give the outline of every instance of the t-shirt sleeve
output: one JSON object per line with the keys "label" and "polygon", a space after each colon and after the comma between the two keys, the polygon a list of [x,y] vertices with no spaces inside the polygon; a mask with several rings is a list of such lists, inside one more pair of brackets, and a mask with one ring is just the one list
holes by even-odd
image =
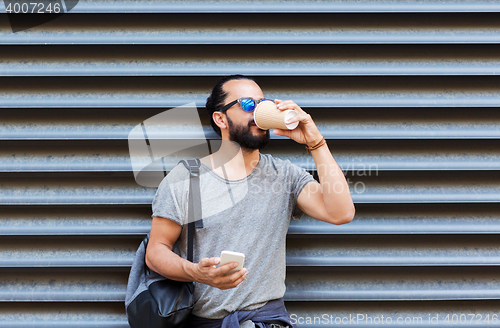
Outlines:
{"label": "t-shirt sleeve", "polygon": [[169,219],[177,223],[182,226],[183,224],[183,214],[181,203],[179,199],[179,195],[176,195],[174,186],[169,182],[169,175],[162,180],[157,190],[154,198],[152,204],[152,217],[161,217]]}
{"label": "t-shirt sleeve", "polygon": [[308,182],[315,181],[315,180],[311,174],[304,169],[294,164],[290,163],[290,169],[289,169],[291,181],[291,190],[294,203],[293,206],[292,219],[298,220],[302,217],[304,213],[297,205],[297,200],[301,192]]}

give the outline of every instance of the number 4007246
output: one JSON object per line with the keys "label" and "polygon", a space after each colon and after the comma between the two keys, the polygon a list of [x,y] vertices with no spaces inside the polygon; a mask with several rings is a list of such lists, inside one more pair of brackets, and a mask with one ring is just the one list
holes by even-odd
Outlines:
{"label": "number 4007246", "polygon": [[60,13],[62,10],[60,2],[56,1],[52,2],[48,1],[40,2],[35,2],[27,1],[24,2],[9,3],[6,8],[6,13],[13,13],[17,14],[26,13],[24,14],[31,13]]}

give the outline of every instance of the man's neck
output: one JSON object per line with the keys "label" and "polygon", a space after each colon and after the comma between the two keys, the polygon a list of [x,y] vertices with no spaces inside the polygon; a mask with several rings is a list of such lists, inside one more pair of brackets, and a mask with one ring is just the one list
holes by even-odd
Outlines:
{"label": "man's neck", "polygon": [[231,141],[223,140],[220,149],[215,153],[201,160],[206,165],[214,170],[219,175],[229,180],[236,180],[244,178],[254,171],[260,160],[260,153],[258,149],[252,150],[242,148],[238,145]]}

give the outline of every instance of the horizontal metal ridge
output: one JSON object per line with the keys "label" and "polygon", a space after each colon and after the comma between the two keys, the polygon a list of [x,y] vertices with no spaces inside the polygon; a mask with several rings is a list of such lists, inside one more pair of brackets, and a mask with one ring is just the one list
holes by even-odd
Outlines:
{"label": "horizontal metal ridge", "polygon": [[[327,12],[334,13],[406,13],[421,12],[425,13],[432,12],[446,13],[453,12],[500,12],[500,7],[497,1],[446,0],[421,2],[413,0],[407,1],[386,0],[366,1],[358,1],[354,2],[343,0],[325,1],[321,0],[311,1],[292,0],[285,3],[279,0],[267,1],[212,1],[201,1],[197,0],[179,1],[165,0],[161,1],[145,0],[138,1],[120,0],[96,0],[92,1],[80,0],[77,5],[68,13],[323,13]],[[0,12],[5,11],[3,2],[0,6]]]}
{"label": "horizontal metal ridge", "polygon": [[346,62],[342,61],[334,62],[287,62],[273,63],[256,61],[248,63],[229,64],[224,62],[216,63],[211,62],[201,63],[155,63],[125,62],[112,64],[104,63],[65,63],[51,64],[42,62],[21,64],[10,62],[0,63],[0,76],[12,77],[47,76],[150,76],[225,76],[236,72],[240,74],[258,76],[438,76],[442,75],[465,76],[475,75],[479,76],[488,75],[499,75],[500,61],[483,61],[479,63],[466,63],[412,62],[402,60],[398,62],[387,62],[383,61],[375,62]]}
{"label": "horizontal metal ridge", "polygon": [[[495,122],[485,123],[446,123],[434,122],[422,123],[414,122],[388,123],[384,122],[348,123],[336,122],[338,123],[324,122],[309,111],[323,136],[328,140],[344,140],[348,139],[365,140],[382,140],[453,139],[457,140],[472,139],[500,139],[500,124]],[[41,140],[45,141],[86,140],[127,140],[130,132],[134,126],[130,124],[119,125],[115,124],[89,124],[74,122],[67,124],[54,124],[50,126],[33,122],[29,124],[21,123],[8,123],[4,121],[0,133],[0,141],[36,141]],[[215,133],[211,126],[206,125],[202,127],[193,125],[180,127],[170,124],[164,131],[161,139],[172,140],[199,140],[200,128],[206,139],[219,140],[220,136]],[[271,129],[270,136],[271,140],[288,140],[283,137],[275,135]],[[151,141],[160,137],[150,137]],[[332,117],[336,117],[332,110]]]}
{"label": "horizontal metal ridge", "polygon": [[6,303],[1,304],[0,315],[1,320],[0,323],[0,328],[23,328],[27,327],[36,328],[61,328],[65,327],[70,328],[130,328],[127,321],[123,302],[112,303],[110,302],[104,303],[100,302],[94,303],[48,303],[30,302]]}
{"label": "horizontal metal ridge", "polygon": [[[411,324],[418,325],[432,324],[432,327],[442,328],[449,327],[452,322],[461,323],[464,327],[468,323],[500,327],[499,322],[492,323],[492,315],[498,310],[498,302],[491,300],[487,301],[464,301],[414,302],[410,301],[402,302],[336,302],[333,307],[331,302],[285,302],[286,308],[294,322],[302,327],[327,327],[346,326],[350,323],[360,326],[372,325],[377,322],[377,327],[404,327]],[[129,328],[126,316],[111,303],[98,304],[102,308],[91,308],[89,303],[78,303],[79,310],[66,303],[60,304],[44,303],[15,303],[1,305],[5,309],[0,315],[4,319],[0,323],[1,328],[18,328],[31,327],[58,328],[62,327],[75,328],[87,327],[122,328]],[[103,309],[108,310],[107,314],[102,314]],[[82,308],[92,312],[82,312]]]}
{"label": "horizontal metal ridge", "polygon": [[[368,218],[360,217],[357,213],[354,221],[347,225],[338,226],[311,219],[304,218],[299,221],[292,221],[288,231],[289,236],[315,235],[374,234],[463,234],[500,234],[500,218],[458,218],[448,219],[439,217],[435,218],[408,218],[404,217],[398,218]],[[0,236],[63,236],[67,235],[78,236],[93,236],[97,235],[118,236],[144,236],[150,231],[150,220],[146,214],[144,220],[108,219],[96,220],[91,218],[87,219],[74,220],[67,222],[63,219],[26,219],[22,220],[0,219]]]}
{"label": "horizontal metal ridge", "polygon": [[[355,218],[351,223],[344,225],[334,225],[313,219],[306,216],[299,220],[291,220],[288,232],[290,238],[305,235],[376,235],[399,234],[405,235],[438,234],[500,234],[500,218],[498,214],[499,209],[496,204],[403,204],[375,205],[357,204]],[[21,209],[17,206],[3,208],[0,214],[0,236],[62,236],[66,235],[77,236],[143,236],[149,232],[151,223],[151,207],[147,205],[143,207],[61,207],[25,207]]]}
{"label": "horizontal metal ridge", "polygon": [[[416,258],[411,255],[404,257],[395,257],[392,255],[381,255],[366,257],[337,257],[337,254],[330,257],[319,257],[315,258],[299,256],[295,257],[291,256],[287,258],[287,267],[341,267],[375,267],[397,267],[401,266],[410,267],[422,266],[427,267],[434,266],[438,267],[475,266],[492,266],[496,267],[500,266],[500,257],[474,258],[463,258],[461,255],[457,256],[431,256],[424,258]],[[0,261],[0,267],[4,265]],[[7,264],[6,267],[12,267]],[[22,264],[18,266],[24,267]]]}
{"label": "horizontal metal ridge", "polygon": [[[462,318],[462,325],[466,327],[468,323],[486,325],[490,327],[500,327],[500,322],[492,323],[492,316],[499,307],[499,302],[494,300],[476,301],[432,301],[420,302],[416,301],[394,302],[334,302],[285,302],[286,308],[294,321],[302,327],[310,328],[347,326],[349,322],[358,326],[367,326],[378,322],[377,327],[404,327],[410,324],[419,325],[429,324],[432,317],[432,327],[442,328],[449,327],[451,322],[459,322]],[[21,328],[28,327],[59,328],[63,327],[74,328],[93,327],[116,328],[129,328],[122,303],[74,303],[3,303],[0,312],[1,321],[0,328]]]}
{"label": "horizontal metal ridge", "polygon": [[87,270],[78,272],[76,271],[58,271],[59,269],[44,270],[22,269],[12,269],[16,271],[3,270],[0,274],[0,278],[2,282],[0,286],[0,303],[5,302],[123,302],[125,297],[126,288],[128,276],[128,270],[115,271],[111,268],[101,272]]}
{"label": "horizontal metal ridge", "polygon": [[[427,172],[419,174],[412,172],[380,172],[359,176],[354,175],[349,177],[348,182],[354,202],[369,204],[412,203],[500,203],[500,182],[496,176],[486,171],[469,172],[465,174],[461,172],[445,171]],[[121,177],[58,177],[57,179],[34,177],[3,178],[0,193],[0,205],[146,205],[151,204],[156,189],[142,187],[136,184],[133,178],[125,179]],[[258,193],[258,188],[250,191]]]}
{"label": "horizontal metal ridge", "polygon": [[[499,80],[498,76],[470,77],[292,77],[285,79],[274,77],[262,77],[257,80],[264,91],[267,98],[291,99],[304,108],[337,108],[356,107],[361,108],[392,107],[429,108],[452,107],[497,107],[500,96]],[[136,78],[126,77],[102,77],[98,79],[87,77],[48,77],[44,78],[0,77],[0,108],[91,108],[95,109],[114,108],[166,109],[193,103],[198,107],[204,107],[210,89],[218,79],[206,77],[144,77],[139,85]]]}
{"label": "horizontal metal ridge", "polygon": [[90,268],[94,267],[103,268],[129,268],[132,264],[133,259],[141,237],[137,238],[118,239],[114,238],[76,238],[54,237],[48,238],[40,237],[36,238],[30,237],[30,242],[17,238],[10,238],[4,237],[0,243],[0,268]]}
{"label": "horizontal metal ridge", "polygon": [[[498,107],[498,100],[500,96],[500,91],[483,91],[479,92],[467,91],[451,91],[447,93],[435,92],[408,92],[397,90],[388,92],[326,92],[322,93],[316,92],[310,94],[272,93],[272,98],[285,99],[292,99],[303,107],[343,108],[350,107],[370,108],[383,107],[411,107],[415,108],[424,107]],[[195,101],[197,107],[203,107],[206,101],[206,95],[194,94],[163,94],[136,92],[119,92],[105,93],[96,91],[89,93],[80,92],[69,94],[64,94],[55,91],[42,93],[26,93],[21,95],[14,93],[0,93],[0,108],[165,108],[181,106]]]}
{"label": "horizontal metal ridge", "polygon": [[72,62],[61,60],[55,63],[39,60],[16,61],[7,59],[0,62],[0,76],[10,77],[79,76],[132,76],[136,77],[147,76],[225,76],[236,72],[240,74],[256,76],[448,76],[468,76],[472,75],[483,76],[499,74],[500,60],[480,60],[409,60],[405,59],[393,60],[336,60],[325,61],[317,60],[311,61],[282,59],[278,62],[271,60],[265,60],[240,61],[236,58],[232,58],[225,61],[221,60],[187,61],[153,61],[149,59],[143,61],[137,60],[83,61]]}
{"label": "horizontal metal ridge", "polygon": [[455,213],[453,208],[448,209],[452,214],[435,213],[434,215],[430,214],[423,214],[416,212],[409,214],[405,213],[384,215],[368,213],[360,214],[359,204],[353,221],[348,224],[337,226],[310,218],[306,217],[297,221],[292,220],[288,232],[289,236],[320,235],[345,235],[349,234],[360,235],[366,234],[371,235],[404,234],[402,235],[439,234],[500,234],[500,217],[494,214],[486,215],[481,213],[478,207],[475,213],[465,214]]}
{"label": "horizontal metal ridge", "polygon": [[133,176],[126,180],[122,177],[88,178],[64,178],[58,175],[57,179],[45,178],[35,178],[3,179],[0,191],[0,205],[138,205],[151,204],[157,189],[142,187],[135,183]]}
{"label": "horizontal metal ridge", "polygon": [[[358,204],[355,218],[351,223],[338,226],[313,219],[306,216],[299,220],[291,220],[288,232],[290,237],[302,235],[391,234],[500,234],[500,218],[498,214],[499,209],[496,204],[417,204],[413,205],[405,204],[375,205]],[[21,209],[17,206],[2,208],[0,215],[0,236],[50,236],[61,235],[84,236],[102,235],[119,236],[143,236],[149,232],[151,221],[151,208],[147,205],[143,207],[70,207],[25,207]]]}
{"label": "horizontal metal ridge", "polygon": [[422,300],[493,300],[500,298],[500,285],[496,277],[499,269],[495,267],[464,267],[443,271],[442,268],[418,267],[398,268],[394,267],[382,268],[375,267],[363,268],[316,268],[315,271],[301,268],[287,270],[286,284],[287,288],[284,299],[288,301],[398,301],[407,300],[411,301]]}
{"label": "horizontal metal ridge", "polygon": [[[327,141],[331,152],[344,173],[350,175],[373,175],[380,171],[440,171],[444,170],[467,171],[491,171],[500,170],[500,156],[494,140],[437,140],[433,141],[419,140],[331,140]],[[0,173],[74,173],[78,174],[103,172],[124,174],[133,172],[131,157],[135,163],[140,160],[146,164],[152,161],[134,153],[130,153],[126,142],[111,142],[107,143],[96,141],[91,142],[87,140],[66,142],[44,141],[2,142],[0,153]],[[306,153],[304,146],[289,140],[273,140],[261,152],[282,160],[287,160],[309,171],[316,171],[317,167],[312,157]],[[162,140],[165,151],[156,153],[157,158],[164,155],[163,166],[153,169],[168,172],[177,165],[183,157],[179,155],[173,156],[167,152],[168,147],[184,140]],[[204,157],[209,154],[208,145],[202,149],[185,154],[185,157]],[[209,140],[212,151],[219,149],[220,141]]]}
{"label": "horizontal metal ridge", "polygon": [[79,44],[83,45],[114,44],[259,44],[496,44],[500,42],[498,19],[492,14],[473,14],[469,13],[440,15],[426,14],[322,14],[302,15],[300,20],[295,19],[297,14],[272,15],[271,20],[255,19],[254,15],[194,14],[133,15],[133,19],[127,14],[62,15],[53,21],[13,34],[5,14],[0,17],[0,45],[60,45]]}
{"label": "horizontal metal ridge", "polygon": [[[309,107],[295,99],[293,94],[288,94],[286,99],[293,99],[311,115],[323,136],[338,148],[340,140],[351,139],[364,140],[353,145],[356,149],[369,140],[394,140],[389,143],[407,148],[411,144],[410,140],[425,139],[453,139],[462,144],[470,144],[465,139],[500,139],[500,112],[494,108],[435,108],[386,108],[374,110],[373,108],[356,108],[350,109],[334,107],[333,103],[324,108]],[[21,108],[14,110],[4,110],[2,114],[2,125],[0,129],[0,141],[52,141],[83,140],[97,149],[100,144],[88,142],[94,140],[106,140],[105,145],[114,140],[127,140],[132,129],[145,120],[161,113],[168,115],[170,108],[145,108],[121,108],[119,116],[114,108],[90,108],[85,110],[61,108],[40,109],[32,108]],[[203,105],[198,110],[199,122],[180,124],[166,119],[161,122],[166,127],[160,133],[154,134],[148,133],[148,137],[153,140],[160,139],[175,140],[199,140],[200,136],[215,142],[220,139],[211,126],[208,113]],[[271,130],[270,137],[274,140],[287,140],[287,138],[274,135]],[[18,148],[26,148],[26,143],[17,142]],[[54,149],[63,148],[53,142],[50,147]],[[80,144],[78,148],[89,149],[88,145]],[[397,139],[405,139],[404,144],[396,143]],[[8,144],[4,143],[1,149],[10,149]],[[483,142],[475,141],[474,147],[480,146]],[[484,153],[495,153],[495,149],[489,149]],[[30,118],[29,124],[25,121],[26,116]],[[106,154],[115,152],[107,149]],[[370,153],[371,147],[364,150]],[[427,141],[426,148],[430,146]]]}
{"label": "horizontal metal ridge", "polygon": [[323,267],[355,266],[366,267],[378,266],[382,267],[401,266],[455,266],[459,267],[468,266],[500,266],[500,257],[497,253],[499,244],[497,235],[484,235],[476,236],[468,235],[449,236],[445,239],[438,235],[429,236],[421,235],[375,235],[371,236],[339,235],[332,238],[326,236],[307,238],[289,238],[287,242],[287,267],[302,267],[306,266]]}
{"label": "horizontal metal ridge", "polygon": [[108,208],[104,207],[59,207],[26,207],[21,210],[17,207],[4,207],[0,214],[0,235],[5,236],[63,236],[67,235],[76,236],[141,236],[145,235],[149,232],[151,224],[151,206],[139,207],[127,207],[123,208],[117,207]]}
{"label": "horizontal metal ridge", "polygon": [[[441,268],[424,267],[399,268],[395,267],[385,268],[317,268],[313,270],[296,268],[287,270],[285,301],[336,301],[349,300],[353,301],[424,300],[462,300],[499,299],[500,286],[497,280],[498,269],[494,267],[464,267],[443,272]],[[128,274],[127,270],[116,271],[86,270],[84,274],[73,270],[57,271],[62,269],[27,270],[23,269],[12,269],[0,273],[0,302],[120,302],[124,301]]]}
{"label": "horizontal metal ridge", "polygon": [[132,76],[136,77],[157,76],[222,76],[237,73],[253,76],[411,76],[424,75],[428,76],[443,75],[497,75],[500,64],[497,45],[478,45],[474,47],[455,45],[400,45],[312,45],[308,47],[293,45],[261,45],[262,50],[248,58],[248,49],[242,45],[222,45],[144,46],[139,49],[133,46],[89,46],[74,48],[70,46],[38,47],[12,46],[4,48],[0,54],[0,76],[18,77],[81,76]]}
{"label": "horizontal metal ridge", "polygon": [[[286,267],[331,267],[410,267],[453,266],[457,267],[472,266],[500,266],[500,257],[497,253],[498,244],[496,235],[466,236],[447,236],[446,240],[436,235],[430,237],[421,235],[365,236],[361,238],[354,235],[338,236],[333,239],[325,236],[321,238],[289,238],[287,244]],[[142,237],[130,239],[102,239],[86,237],[74,238],[60,237],[47,239],[41,236],[37,238],[31,237],[29,244],[21,238],[4,238],[0,243],[0,268],[129,268],[132,264],[136,250]]]}
{"label": "horizontal metal ridge", "polygon": [[[383,157],[374,157],[367,155],[346,155],[333,153],[336,161],[344,172],[358,174],[371,174],[369,172],[390,171],[496,171],[500,170],[500,156],[496,155],[461,156],[457,158],[451,158],[452,154],[449,154],[439,162],[434,162],[423,156],[401,156],[393,155],[392,161],[389,160],[390,155]],[[130,158],[126,155],[118,157],[104,159],[94,156],[74,157],[70,160],[59,157],[47,155],[49,156],[33,156],[29,158],[18,157],[14,160],[0,156],[0,173],[96,173],[100,172],[117,173],[124,173],[133,172],[130,163]],[[290,152],[290,157],[295,157],[291,162],[309,171],[316,171],[316,165],[303,155],[299,155]],[[178,160],[174,158],[165,161],[165,169],[170,170],[177,164]],[[160,169],[152,171],[159,172],[164,172]]]}
{"label": "horizontal metal ridge", "polygon": [[[408,267],[424,266],[427,267],[434,266],[438,267],[473,266],[492,266],[496,267],[500,266],[500,257],[495,257],[484,259],[464,259],[460,257],[448,256],[426,258],[424,259],[416,259],[411,257],[401,258],[394,258],[391,256],[373,256],[369,259],[365,258],[347,258],[327,257],[320,258],[298,257],[287,257],[287,267],[328,267],[332,268],[337,267],[397,267],[401,266]],[[83,252],[79,252],[75,254],[51,259],[31,257],[22,260],[16,259],[9,260],[0,258],[0,268],[130,268],[133,260],[133,255],[126,258],[116,258],[112,259],[107,257],[100,259],[92,258],[86,259],[76,258],[71,258],[71,256],[95,255],[101,256],[101,254],[83,254]],[[115,255],[109,254],[110,257]]]}

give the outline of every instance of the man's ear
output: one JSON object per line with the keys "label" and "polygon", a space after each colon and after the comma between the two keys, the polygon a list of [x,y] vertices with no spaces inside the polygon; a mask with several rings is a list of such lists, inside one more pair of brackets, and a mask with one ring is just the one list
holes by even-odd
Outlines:
{"label": "man's ear", "polygon": [[215,112],[212,113],[212,117],[215,123],[221,130],[226,129],[228,128],[226,115],[224,113],[215,111],[217,112]]}

